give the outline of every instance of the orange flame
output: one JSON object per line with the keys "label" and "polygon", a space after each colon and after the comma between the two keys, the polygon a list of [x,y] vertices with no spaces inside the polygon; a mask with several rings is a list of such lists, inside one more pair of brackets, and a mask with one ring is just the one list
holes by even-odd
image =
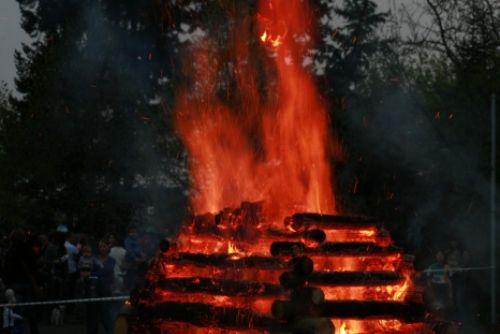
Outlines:
{"label": "orange flame", "polygon": [[351,334],[353,333],[348,327],[346,323],[347,322],[342,322],[342,323],[339,329],[339,334]]}
{"label": "orange flame", "polygon": [[[259,2],[255,28],[249,19],[230,18],[234,27],[229,38],[229,48],[223,50],[207,37],[189,50],[192,58],[186,57],[184,73],[189,80],[178,92],[175,116],[175,126],[188,152],[191,179],[190,200],[192,208],[196,213],[215,212],[228,207],[236,207],[243,201],[265,201],[265,218],[263,223],[282,222],[283,216],[295,211],[336,212],[330,166],[333,157],[341,155],[340,144],[331,139],[326,106],[317,91],[313,80],[301,64],[311,38],[309,10],[306,1],[275,0]],[[210,254],[217,253],[229,254],[232,261],[252,254],[267,255],[273,239],[262,233],[248,240],[235,240],[233,235],[241,221],[230,217],[225,224],[217,223],[218,235],[197,233],[189,225],[180,231],[177,247],[179,251]],[[400,271],[404,261],[398,251],[381,254],[335,255],[310,254],[316,271]],[[185,263],[180,265],[171,259],[163,265],[167,277],[192,277],[194,273],[204,277],[258,281],[279,284],[279,270],[275,268],[260,269],[246,268],[232,271],[209,264],[202,265]],[[409,274],[393,285],[321,287],[329,300],[384,300],[405,301],[412,285]],[[226,297],[202,293],[188,294],[160,291],[164,299],[182,302],[208,302],[222,306],[247,306],[260,313],[269,314],[273,298]],[[406,333],[418,333],[421,324],[403,324],[399,320],[355,319],[332,319],[341,334],[378,333],[401,329]],[[361,228],[338,228],[324,231],[328,242],[363,242],[386,246],[391,243],[390,237],[375,225]],[[168,323],[166,331],[189,333],[206,333],[206,329],[195,328],[191,325]],[[258,53],[254,48],[251,39],[262,42]],[[256,228],[264,232],[259,223]],[[230,73],[226,78],[220,73]],[[290,232],[297,232],[289,225]]]}
{"label": "orange flame", "polygon": [[275,48],[283,44],[283,36],[277,35],[276,37],[272,37],[272,35],[268,34],[267,30],[265,30],[260,37],[260,39],[262,42]]}
{"label": "orange flame", "polygon": [[[305,50],[304,45],[287,38],[288,32],[296,34],[309,34],[309,21],[302,15],[308,11],[304,2],[279,0],[271,3],[261,2],[257,22],[260,41],[275,48],[274,53],[256,62],[251,59],[256,55],[250,51],[250,20],[235,23],[234,35],[230,37],[232,50],[223,52],[227,58],[222,61],[220,52],[209,39],[194,48],[194,58],[187,62],[185,72],[192,80],[192,85],[184,87],[178,94],[175,118],[175,126],[188,151],[191,180],[190,201],[195,212],[214,212],[222,208],[236,205],[243,201],[265,201],[270,213],[280,215],[290,211],[305,210],[320,212],[336,212],[330,167],[332,149],[341,145],[331,143],[326,108],[316,89],[313,79],[299,64]],[[231,76],[236,88],[221,87],[219,80],[220,71],[231,62]],[[229,105],[222,95],[236,98]],[[266,77],[264,93],[258,84]],[[227,90],[220,95],[221,88]]]}

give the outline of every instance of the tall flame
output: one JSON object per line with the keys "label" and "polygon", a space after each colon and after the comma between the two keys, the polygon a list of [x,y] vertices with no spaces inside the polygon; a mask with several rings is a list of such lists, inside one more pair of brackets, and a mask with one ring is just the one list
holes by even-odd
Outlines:
{"label": "tall flame", "polygon": [[[191,83],[180,90],[177,99],[175,125],[188,151],[191,180],[191,204],[196,212],[213,212],[222,208],[236,205],[243,201],[264,201],[272,213],[279,214],[296,210],[308,210],[320,212],[336,212],[330,167],[330,161],[333,149],[340,147],[331,142],[326,108],[316,89],[313,79],[301,65],[308,42],[297,42],[297,36],[310,36],[308,8],[304,1],[275,0],[261,1],[256,19],[234,20],[228,49],[223,50],[208,39],[193,48],[192,59],[187,59],[184,70]],[[249,41],[256,30],[261,33],[256,37],[263,45],[260,55]],[[220,73],[224,69],[231,79],[221,79]]]}

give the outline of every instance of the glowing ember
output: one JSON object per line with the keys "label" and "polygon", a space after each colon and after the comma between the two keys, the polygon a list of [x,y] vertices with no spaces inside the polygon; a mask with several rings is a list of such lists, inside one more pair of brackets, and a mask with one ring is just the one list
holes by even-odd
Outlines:
{"label": "glowing ember", "polygon": [[340,327],[339,330],[339,334],[352,334],[353,332],[349,329],[348,328],[346,322],[342,322]]}
{"label": "glowing ember", "polygon": [[281,36],[272,37],[267,31],[264,31],[260,38],[260,40],[264,43],[269,45],[275,48],[283,44],[283,37]]}
{"label": "glowing ember", "polygon": [[232,258],[238,258],[238,255],[240,252],[233,242],[228,242],[227,253],[227,254],[232,255]]}

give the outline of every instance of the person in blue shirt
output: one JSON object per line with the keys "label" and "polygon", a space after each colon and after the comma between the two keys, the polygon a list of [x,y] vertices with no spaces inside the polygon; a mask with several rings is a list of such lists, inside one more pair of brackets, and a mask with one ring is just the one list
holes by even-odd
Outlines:
{"label": "person in blue shirt", "polygon": [[449,274],[449,268],[445,261],[445,254],[441,251],[436,252],[436,262],[430,265],[426,271],[427,281],[427,285],[430,290],[431,300],[431,308],[437,315],[445,316],[450,305],[452,295],[451,284]]}
{"label": "person in blue shirt", "polygon": [[124,285],[125,289],[129,290],[134,288],[137,278],[137,270],[140,265],[146,261],[146,258],[140,246],[137,229],[134,225],[128,226],[128,235],[124,241],[125,251],[126,249],[125,258],[125,267],[126,271],[124,279]]}

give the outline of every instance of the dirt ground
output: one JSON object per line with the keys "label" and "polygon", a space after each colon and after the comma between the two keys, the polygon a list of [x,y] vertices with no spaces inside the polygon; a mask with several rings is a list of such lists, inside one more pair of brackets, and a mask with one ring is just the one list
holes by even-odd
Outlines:
{"label": "dirt ground", "polygon": [[[64,325],[59,326],[45,325],[40,325],[40,334],[69,334],[67,333],[76,334],[85,334],[85,326],[82,324],[66,324]],[[103,331],[100,332],[103,333]]]}

